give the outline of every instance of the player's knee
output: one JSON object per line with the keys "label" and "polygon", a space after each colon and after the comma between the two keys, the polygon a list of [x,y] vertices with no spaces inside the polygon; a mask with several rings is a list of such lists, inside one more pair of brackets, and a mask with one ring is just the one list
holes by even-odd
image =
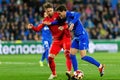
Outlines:
{"label": "player's knee", "polygon": [[73,52],[69,53],[72,55],[75,55],[77,53],[71,53]]}
{"label": "player's knee", "polygon": [[54,57],[49,55],[48,58],[48,62],[51,63],[52,63],[52,62],[54,59]]}
{"label": "player's knee", "polygon": [[80,53],[82,59],[85,55],[86,57],[86,50],[81,50]]}
{"label": "player's knee", "polygon": [[70,50],[64,50],[65,55],[69,55],[70,54]]}
{"label": "player's knee", "polygon": [[70,49],[70,54],[75,55],[76,54],[78,50],[73,48]]}
{"label": "player's knee", "polygon": [[69,50],[65,50],[64,52],[66,57],[70,57],[70,51]]}
{"label": "player's knee", "polygon": [[49,54],[49,57],[54,58],[55,58],[55,55],[53,54]]}

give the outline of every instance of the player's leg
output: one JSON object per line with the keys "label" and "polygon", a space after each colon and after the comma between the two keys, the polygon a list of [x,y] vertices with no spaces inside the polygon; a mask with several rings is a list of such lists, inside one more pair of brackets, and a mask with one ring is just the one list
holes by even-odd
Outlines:
{"label": "player's leg", "polygon": [[101,65],[103,64],[101,64],[96,60],[92,57],[88,56],[86,56],[86,50],[88,49],[88,45],[89,43],[88,38],[83,36],[84,37],[81,37],[79,44],[79,48],[82,61],[83,60],[95,65],[96,66],[100,69],[101,69],[100,74],[101,77],[103,74],[104,66]]}
{"label": "player's leg", "polygon": [[[74,72],[78,70],[78,65],[76,57],[75,53],[76,54],[79,48],[78,41],[74,38],[72,42],[71,49],[70,50],[71,54],[70,55],[73,67],[74,71]],[[75,79],[73,74],[71,74],[71,80],[77,80]]]}
{"label": "player's leg", "polygon": [[90,63],[93,64],[98,67],[100,74],[100,76],[103,76],[104,72],[104,65],[101,64],[96,60],[92,57],[88,56],[86,56],[86,50],[80,50],[81,58],[81,59]]}
{"label": "player's leg", "polygon": [[39,60],[43,62],[44,61],[46,52],[45,51],[42,55],[42,58]]}
{"label": "player's leg", "polygon": [[46,51],[45,56],[47,62],[48,64],[48,57],[50,45],[50,42],[48,41],[46,41],[45,48],[45,53]]}
{"label": "player's leg", "polygon": [[43,66],[43,62],[45,58],[45,51],[42,55],[42,57],[39,62],[40,66],[42,67]]}
{"label": "player's leg", "polygon": [[46,57],[47,62],[48,64],[48,56],[49,46],[49,42],[47,41],[41,41],[43,42],[44,50],[45,50],[39,63],[40,63],[40,66],[43,66],[43,62]]}
{"label": "player's leg", "polygon": [[52,72],[52,73],[48,79],[52,79],[56,77],[57,77],[56,70],[56,66],[54,60],[55,56],[58,54],[61,49],[60,45],[59,47],[60,42],[56,42],[54,41],[51,46],[50,48],[50,52],[48,58],[49,66]]}
{"label": "player's leg", "polygon": [[64,54],[66,59],[66,63],[67,71],[70,72],[71,72],[72,66],[72,65],[70,57],[70,52],[71,42],[71,38],[64,38],[63,43]]}
{"label": "player's leg", "polygon": [[[40,66],[43,66],[43,62],[46,57],[47,52],[47,48],[48,42],[46,41],[42,41],[45,51],[44,52],[42,55],[42,56],[39,62]],[[48,56],[48,55],[47,54],[47,56]]]}
{"label": "player's leg", "polygon": [[79,47],[78,42],[75,38],[74,38],[71,45],[70,54],[71,59],[74,71],[77,71],[78,69],[78,65],[76,57],[75,53],[76,55],[77,52]]}

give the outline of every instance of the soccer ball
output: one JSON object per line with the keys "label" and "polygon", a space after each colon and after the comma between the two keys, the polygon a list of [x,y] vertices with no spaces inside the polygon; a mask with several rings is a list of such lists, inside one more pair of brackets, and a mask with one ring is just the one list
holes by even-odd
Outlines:
{"label": "soccer ball", "polygon": [[82,80],[82,79],[84,75],[84,73],[82,71],[78,70],[74,72],[74,76],[73,77],[77,80]]}

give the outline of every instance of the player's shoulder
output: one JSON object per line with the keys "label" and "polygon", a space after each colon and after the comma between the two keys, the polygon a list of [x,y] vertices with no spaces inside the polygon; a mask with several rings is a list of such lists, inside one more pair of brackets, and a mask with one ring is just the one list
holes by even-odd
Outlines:
{"label": "player's shoulder", "polygon": [[68,11],[66,12],[68,17],[69,16],[70,16],[74,14],[74,12],[72,11]]}
{"label": "player's shoulder", "polygon": [[72,14],[79,13],[80,15],[80,12],[72,11],[67,11],[68,14]]}

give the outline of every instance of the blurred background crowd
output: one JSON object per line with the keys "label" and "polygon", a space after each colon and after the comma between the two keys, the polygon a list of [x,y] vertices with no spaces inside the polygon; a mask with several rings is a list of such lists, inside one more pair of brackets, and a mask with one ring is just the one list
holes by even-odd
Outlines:
{"label": "blurred background crowd", "polygon": [[26,27],[27,24],[30,23],[34,24],[35,26],[39,24],[42,20],[43,12],[42,6],[45,2],[49,2],[48,1],[53,3],[55,9],[58,5],[65,4],[68,10],[77,11],[81,13],[81,20],[84,26],[88,32],[90,39],[120,39],[120,0],[0,0],[0,40],[5,41],[24,40],[22,41],[29,40],[40,40],[41,38],[41,33],[35,33],[35,32],[31,30],[27,30]]}

